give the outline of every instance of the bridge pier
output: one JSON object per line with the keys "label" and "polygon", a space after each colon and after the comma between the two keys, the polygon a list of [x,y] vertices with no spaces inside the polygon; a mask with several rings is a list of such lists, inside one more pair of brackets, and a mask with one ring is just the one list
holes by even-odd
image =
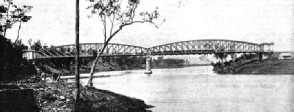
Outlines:
{"label": "bridge pier", "polygon": [[263,58],[263,53],[261,52],[258,53],[259,57],[260,62]]}
{"label": "bridge pier", "polygon": [[146,56],[146,70],[145,74],[152,74],[151,67],[151,57],[150,56]]}

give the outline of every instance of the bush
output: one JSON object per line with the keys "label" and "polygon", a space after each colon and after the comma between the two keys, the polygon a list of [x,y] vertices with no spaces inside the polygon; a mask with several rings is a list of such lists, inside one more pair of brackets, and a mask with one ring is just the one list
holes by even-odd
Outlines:
{"label": "bush", "polygon": [[0,77],[0,81],[10,82],[12,81],[16,81],[23,78],[36,73],[35,69],[32,63],[28,62],[27,60],[23,59],[22,54],[23,56],[23,50],[27,47],[23,45],[21,41],[21,40],[16,43],[13,45],[10,40],[1,35],[0,36]]}
{"label": "bush", "polygon": [[48,101],[53,101],[57,100],[57,98],[53,96],[53,94],[45,92],[41,92],[43,93],[39,94],[41,99]]}

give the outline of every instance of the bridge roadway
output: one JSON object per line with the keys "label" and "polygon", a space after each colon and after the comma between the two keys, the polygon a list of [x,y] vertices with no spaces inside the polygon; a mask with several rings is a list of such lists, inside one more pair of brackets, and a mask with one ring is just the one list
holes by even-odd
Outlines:
{"label": "bridge roadway", "polygon": [[[259,53],[262,57],[261,53],[273,52],[273,47],[274,43],[262,43],[260,44],[242,41],[227,40],[221,39],[207,39],[203,40],[197,40],[183,41],[171,43],[155,46],[148,48],[143,47],[139,46],[120,44],[113,43],[109,43],[106,48],[102,54],[102,56],[145,56],[149,57],[153,55],[176,55],[199,54],[205,54],[228,53]],[[76,53],[77,54],[74,43],[70,45],[55,46],[48,48],[43,48],[38,51],[34,51],[30,50],[25,51],[23,55],[27,60],[34,59],[34,60],[39,59],[65,58],[75,57]],[[103,43],[80,43],[80,57],[93,57],[97,55],[97,51],[99,53],[103,46]],[[146,59],[149,64],[150,59]]]}

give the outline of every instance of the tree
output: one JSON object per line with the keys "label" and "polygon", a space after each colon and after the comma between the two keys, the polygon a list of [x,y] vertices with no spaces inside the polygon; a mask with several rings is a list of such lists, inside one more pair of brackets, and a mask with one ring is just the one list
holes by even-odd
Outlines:
{"label": "tree", "polygon": [[0,76],[0,80],[5,81],[14,81],[20,78],[23,78],[23,76],[31,75],[34,70],[34,68],[31,63],[30,63],[22,57],[24,48],[25,49],[27,49],[27,47],[23,45],[22,41],[19,38],[19,31],[21,27],[22,26],[19,26],[18,35],[17,39],[12,43],[10,39],[5,38],[6,32],[8,28],[12,28],[13,24],[20,22],[26,22],[32,17],[24,14],[31,10],[32,6],[26,6],[19,7],[16,5],[14,5],[12,1],[7,0],[3,3],[5,4],[0,4],[0,43],[1,41],[0,48],[0,69],[1,73]]}
{"label": "tree", "polygon": [[0,5],[0,31],[4,36],[5,38],[7,29],[12,27],[14,23],[19,23],[18,33],[17,38],[14,42],[13,44],[14,44],[18,41],[19,37],[19,33],[21,28],[22,23],[24,22],[28,22],[31,18],[31,16],[25,15],[34,7],[26,5],[20,7],[16,5],[13,4],[13,2],[8,0],[9,1],[5,1],[5,4]]}
{"label": "tree", "polygon": [[[224,60],[225,62],[228,56],[228,54],[226,53],[215,53],[214,56],[219,62],[223,64],[224,62]],[[224,52],[225,51],[225,47],[223,46],[218,45],[214,45],[214,47],[216,50],[216,51],[220,52]]]}
{"label": "tree", "polygon": [[41,40],[38,40],[33,43],[33,45],[31,44],[32,40],[31,39],[27,40],[30,42],[28,42],[29,44],[31,49],[35,50],[36,51],[40,50],[42,47],[42,45]]}
{"label": "tree", "polygon": [[21,40],[18,40],[13,46],[11,41],[12,40],[10,40],[6,38],[2,35],[0,35],[0,64],[0,72],[1,70],[0,77],[0,81],[11,82],[11,81],[15,81],[17,80],[33,74],[35,73],[34,66],[30,63],[27,60],[23,59],[23,50],[26,49],[26,46],[24,46]]}
{"label": "tree", "polygon": [[[102,48],[98,53],[91,67],[90,76],[88,83],[88,86],[93,86],[92,83],[93,75],[95,71],[95,68],[101,55],[112,38],[120,31],[125,27],[137,23],[149,23],[153,25],[157,28],[159,26],[155,24],[154,20],[159,18],[158,8],[157,8],[152,12],[151,13],[147,12],[142,12],[139,14],[142,18],[139,20],[135,20],[136,15],[136,10],[139,4],[139,0],[128,0],[127,5],[125,10],[121,9],[122,0],[99,0],[87,8],[91,10],[91,16],[96,15],[98,15],[101,22],[102,22],[103,26],[104,44]],[[91,3],[94,0],[90,0]]]}
{"label": "tree", "polygon": [[225,60],[226,62],[226,60],[228,56],[228,54],[224,53],[215,53],[214,56],[218,61],[218,62],[223,63]]}

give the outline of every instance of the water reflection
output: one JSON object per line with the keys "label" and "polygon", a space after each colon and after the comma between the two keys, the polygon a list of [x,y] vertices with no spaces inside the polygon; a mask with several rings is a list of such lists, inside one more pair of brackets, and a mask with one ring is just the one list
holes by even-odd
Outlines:
{"label": "water reflection", "polygon": [[232,111],[236,112],[241,111],[252,111],[256,112],[265,111],[290,112],[293,110],[292,106],[294,99],[292,98],[293,92],[293,76],[289,75],[218,75],[212,72],[212,67],[205,66],[207,67],[193,67],[173,69],[157,69],[153,70],[153,74],[149,75],[144,74],[142,70],[128,71],[132,74],[115,77],[99,78],[94,79],[94,85],[99,88],[110,90],[115,92],[142,99],[147,103],[156,106],[156,107],[151,110],[158,111],[185,111],[189,112],[200,111]]}

